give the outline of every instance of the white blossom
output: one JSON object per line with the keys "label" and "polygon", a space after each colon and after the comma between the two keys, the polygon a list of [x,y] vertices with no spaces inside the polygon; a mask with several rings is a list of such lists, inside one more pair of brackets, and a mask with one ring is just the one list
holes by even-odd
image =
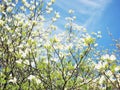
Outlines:
{"label": "white blossom", "polygon": [[47,5],[50,7],[52,4],[52,2],[48,2]]}
{"label": "white blossom", "polygon": [[57,21],[57,18],[53,17],[55,18],[52,18],[53,23],[54,22]]}
{"label": "white blossom", "polygon": [[47,7],[46,8],[46,13],[50,14],[53,10],[53,8]]}
{"label": "white blossom", "polygon": [[99,61],[98,64],[95,65],[95,68],[99,70],[103,69],[109,64],[106,62]]}
{"label": "white blossom", "polygon": [[69,15],[70,14],[74,13],[74,10],[70,9],[69,11]]}
{"label": "white blossom", "polygon": [[41,21],[45,21],[45,20],[44,16],[40,15],[39,17]]}
{"label": "white blossom", "polygon": [[109,59],[109,55],[107,54],[103,55],[101,58],[104,60]]}
{"label": "white blossom", "polygon": [[116,56],[114,55],[113,55],[106,54],[102,56],[101,59],[105,60],[109,60],[112,61],[116,60]]}
{"label": "white blossom", "polygon": [[99,84],[102,84],[105,80],[105,76],[101,75],[103,76],[100,77]]}
{"label": "white blossom", "polygon": [[16,4],[18,3],[18,0],[15,0]]}
{"label": "white blossom", "polygon": [[11,82],[15,84],[17,81],[17,80],[14,76],[14,78],[9,80],[8,82]]}
{"label": "white blossom", "polygon": [[37,84],[40,84],[41,82],[41,80],[39,79],[35,79]]}
{"label": "white blossom", "polygon": [[35,80],[36,83],[39,84],[41,83],[41,80],[37,78],[37,77],[33,75],[29,75],[27,79],[31,81],[34,80]]}
{"label": "white blossom", "polygon": [[22,57],[25,58],[26,57],[26,53],[22,53]]}
{"label": "white blossom", "polygon": [[115,69],[116,72],[120,71],[120,66],[116,66]]}
{"label": "white blossom", "polygon": [[15,61],[17,62],[15,63],[21,64],[22,62],[22,60],[20,59]]}
{"label": "white blossom", "polygon": [[34,75],[30,75],[30,77],[29,75],[27,79],[32,80],[36,78]]}
{"label": "white blossom", "polygon": [[97,35],[97,38],[102,38],[102,36],[101,35]]}
{"label": "white blossom", "polygon": [[26,59],[23,63],[27,65],[30,65],[29,61],[27,60]]}
{"label": "white blossom", "polygon": [[56,2],[54,1],[56,0],[51,0],[52,3]]}
{"label": "white blossom", "polygon": [[26,10],[24,6],[22,6],[19,8],[23,11],[27,11]]}
{"label": "white blossom", "polygon": [[111,62],[112,61],[116,60],[116,56],[115,55],[111,55],[110,58]]}
{"label": "white blossom", "polygon": [[55,12],[55,16],[56,18],[60,18],[60,16],[58,12]]}
{"label": "white blossom", "polygon": [[13,48],[9,48],[9,51],[12,52],[13,52]]}
{"label": "white blossom", "polygon": [[76,16],[73,16],[74,21],[76,18]]}
{"label": "white blossom", "polygon": [[9,6],[7,9],[7,12],[11,12],[13,8],[14,7]]}
{"label": "white blossom", "polygon": [[116,79],[113,75],[112,76],[111,75],[109,79],[110,79],[111,82],[112,80],[113,84],[116,80]]}
{"label": "white blossom", "polygon": [[52,59],[54,62],[58,62],[59,60],[59,58],[54,58]]}
{"label": "white blossom", "polygon": [[98,31],[98,34],[101,34],[101,31]]}
{"label": "white blossom", "polygon": [[30,10],[34,10],[35,9],[35,5],[32,5],[30,8]]}
{"label": "white blossom", "polygon": [[108,70],[104,73],[108,76],[111,76],[112,74],[113,73],[109,70]]}
{"label": "white blossom", "polygon": [[3,20],[0,20],[0,26],[3,26],[4,22]]}
{"label": "white blossom", "polygon": [[94,43],[94,47],[97,47],[98,46],[97,42],[95,45]]}

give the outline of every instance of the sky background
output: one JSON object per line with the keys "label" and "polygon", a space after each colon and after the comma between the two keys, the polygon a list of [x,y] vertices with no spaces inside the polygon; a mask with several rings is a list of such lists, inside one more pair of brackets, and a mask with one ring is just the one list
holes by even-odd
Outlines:
{"label": "sky background", "polygon": [[75,15],[77,17],[76,19],[76,23],[78,24],[86,27],[88,32],[94,32],[101,31],[102,33],[102,37],[99,41],[99,45],[109,49],[112,49],[113,47],[109,45],[113,43],[111,38],[108,34],[108,31],[110,31],[115,39],[120,38],[120,7],[120,0],[56,0],[56,2],[53,6],[54,10],[58,11],[60,13],[61,17],[57,23],[59,26],[59,30],[62,31],[64,26],[65,21],[65,17],[69,16],[68,12],[70,8],[71,10],[72,8],[75,12],[74,16]]}

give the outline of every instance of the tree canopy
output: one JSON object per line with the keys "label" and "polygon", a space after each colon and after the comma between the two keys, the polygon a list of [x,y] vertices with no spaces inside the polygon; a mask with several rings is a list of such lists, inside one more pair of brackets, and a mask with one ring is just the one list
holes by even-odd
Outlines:
{"label": "tree canopy", "polygon": [[[82,26],[75,23],[76,18],[73,10],[68,10],[69,16],[64,18],[67,22],[62,33],[54,33],[60,28],[56,26],[55,23],[60,17],[60,14],[53,9],[52,6],[55,2],[55,0],[51,0],[47,2],[43,0],[2,0],[0,3],[0,90],[107,90],[120,89],[120,62],[119,57],[115,51],[109,52],[106,50],[102,50],[98,48],[98,40],[102,37],[100,31],[91,33],[88,33],[85,27]],[[119,48],[119,42],[115,45]]]}

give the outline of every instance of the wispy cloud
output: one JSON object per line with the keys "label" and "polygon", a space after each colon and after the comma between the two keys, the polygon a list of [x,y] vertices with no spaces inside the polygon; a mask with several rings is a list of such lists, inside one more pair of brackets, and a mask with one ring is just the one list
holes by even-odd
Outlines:
{"label": "wispy cloud", "polygon": [[101,3],[100,0],[80,0],[78,1],[84,5],[85,5],[89,7],[97,7],[101,6],[100,3]]}
{"label": "wispy cloud", "polygon": [[84,26],[88,27],[89,29],[90,26],[94,26],[96,22],[100,19],[102,14],[106,8],[110,3],[112,0],[79,0],[79,1],[82,5],[83,6],[79,11],[79,13],[89,16],[88,20],[87,18],[84,24]]}
{"label": "wispy cloud", "polygon": [[110,3],[112,0],[56,0],[56,4],[55,4],[57,8],[58,10],[59,8],[58,12],[60,10],[61,15],[62,19],[63,19],[63,18],[69,9],[74,9],[76,13],[76,15],[80,21],[78,22],[81,22],[84,26],[89,28],[90,26],[91,28],[91,23],[93,27],[97,21],[101,18],[102,14],[106,8]]}

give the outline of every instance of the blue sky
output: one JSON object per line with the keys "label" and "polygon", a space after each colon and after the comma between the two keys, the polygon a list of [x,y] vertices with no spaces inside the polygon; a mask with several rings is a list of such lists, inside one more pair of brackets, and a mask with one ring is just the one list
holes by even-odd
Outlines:
{"label": "blue sky", "polygon": [[56,2],[53,7],[54,7],[55,10],[60,12],[61,17],[59,21],[56,23],[59,25],[59,29],[62,30],[63,30],[63,26],[65,22],[65,17],[68,16],[68,11],[69,9],[73,9],[75,12],[75,14],[74,14],[77,18],[76,22],[80,25],[82,25],[86,27],[88,32],[91,32],[102,31],[102,39],[99,41],[101,46],[103,46],[109,48],[113,48],[109,45],[113,43],[111,39],[108,34],[108,30],[112,33],[114,38],[120,38],[120,31],[119,33],[120,27],[120,19],[119,21],[120,15],[120,10],[119,12],[120,6],[120,0],[56,0]]}

